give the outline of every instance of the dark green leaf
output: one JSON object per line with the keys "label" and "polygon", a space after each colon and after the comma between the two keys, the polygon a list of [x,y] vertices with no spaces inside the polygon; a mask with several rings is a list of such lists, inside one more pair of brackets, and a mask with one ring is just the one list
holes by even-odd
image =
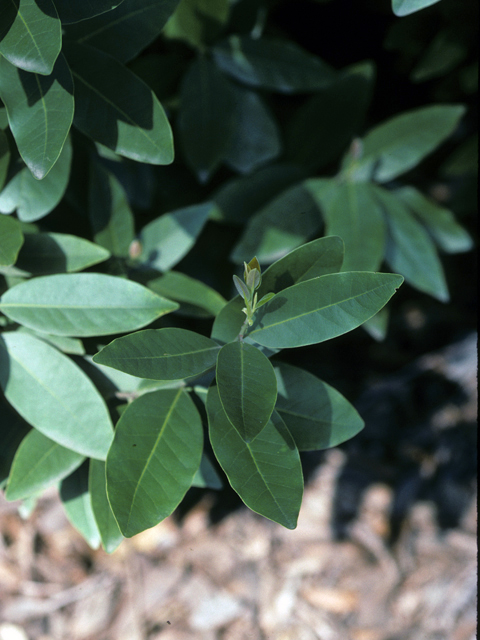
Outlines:
{"label": "dark green leaf", "polygon": [[177,264],[188,252],[194,245],[206,222],[213,207],[212,203],[208,202],[203,204],[189,206],[163,215],[151,222],[143,228],[139,235],[142,251],[138,259],[150,268],[154,268],[160,271],[167,271]]}
{"label": "dark green leaf", "polygon": [[4,185],[10,160],[10,151],[8,141],[6,135],[0,127],[0,193]]}
{"label": "dark green leaf", "polygon": [[211,41],[217,34],[227,19],[229,10],[229,0],[182,0],[177,9],[166,25],[164,32],[167,37],[184,40],[192,46],[201,48],[203,43]]}
{"label": "dark green leaf", "polygon": [[395,14],[400,17],[408,15],[415,12],[432,5],[440,0],[392,0],[392,9]]}
{"label": "dark green leaf", "polygon": [[236,340],[223,346],[218,355],[216,375],[218,393],[225,413],[232,424],[245,442],[251,442],[262,430],[269,420],[275,405],[277,393],[275,373],[269,359],[257,349],[250,345]]}
{"label": "dark green leaf", "polygon": [[211,336],[217,342],[226,344],[234,340],[238,337],[240,330],[245,319],[245,315],[242,310],[245,305],[243,298],[237,296],[229,301],[217,316],[213,325]]}
{"label": "dark green leaf", "polygon": [[441,78],[451,71],[467,57],[469,46],[464,34],[458,29],[457,25],[453,25],[438,32],[433,39],[411,73],[410,77],[413,82],[423,82],[435,78]]}
{"label": "dark green leaf", "polygon": [[0,370],[4,371],[0,382],[7,399],[23,418],[35,427],[44,435],[65,447],[83,455],[101,459],[105,458],[113,436],[112,426],[108,412],[103,400],[90,380],[73,361],[53,347],[25,333],[15,332],[6,332],[0,338]]}
{"label": "dark green leaf", "polygon": [[0,266],[8,266],[13,264],[16,260],[21,247],[24,241],[24,237],[22,232],[21,225],[16,219],[4,215],[0,215]]}
{"label": "dark green leaf", "polygon": [[108,12],[120,5],[123,0],[95,0],[95,2],[85,2],[85,0],[55,0],[55,5],[62,23],[72,23],[91,18],[94,16]]}
{"label": "dark green leaf", "polygon": [[404,203],[392,193],[382,188],[373,186],[375,195],[383,207],[387,216],[388,237],[386,254],[385,258],[392,269],[402,274],[407,282],[419,290],[429,294],[443,302],[449,301],[449,294],[442,266],[437,253],[434,243],[426,230],[416,219]]}
{"label": "dark green leaf", "polygon": [[356,435],[365,426],[363,421],[353,406],[336,390],[307,371],[291,365],[276,362],[274,368],[277,379],[278,395],[276,410],[284,421],[297,446],[300,451],[323,449],[334,447]]}
{"label": "dark green leaf", "polygon": [[254,215],[249,221],[240,240],[234,248],[230,258],[239,265],[250,259],[255,254],[261,263],[269,263],[279,259],[303,243],[320,230],[321,220],[316,203],[303,185],[296,185],[286,190]]}
{"label": "dark green leaf", "polygon": [[310,54],[291,41],[271,38],[265,38],[257,39],[246,36],[231,35],[229,39],[214,47],[213,52],[216,64],[223,70],[242,82],[265,89],[286,93],[294,93],[316,91],[329,85],[335,77],[334,71],[320,59]]}
{"label": "dark green leaf", "polygon": [[0,194],[0,212],[10,213],[16,210],[19,219],[25,222],[31,222],[41,219],[55,208],[63,197],[69,181],[72,152],[72,148],[69,137],[67,138],[60,156],[54,166],[45,178],[41,180],[35,179],[29,169],[25,167],[18,172],[8,183]]}
{"label": "dark green leaf", "polygon": [[234,128],[235,106],[235,93],[231,84],[207,57],[200,56],[191,66],[184,77],[181,90],[181,101],[178,125],[181,144],[188,163],[201,182],[206,182],[224,159],[229,150]]}
{"label": "dark green leaf", "polygon": [[14,500],[23,499],[40,492],[67,476],[80,466],[85,459],[82,455],[60,445],[44,435],[34,428],[25,437],[17,450],[12,467],[5,496],[7,500]]}
{"label": "dark green leaf", "polygon": [[0,310],[10,318],[33,329],[57,335],[74,336],[81,337],[103,335],[132,331],[148,324],[157,318],[176,309],[178,305],[155,294],[141,285],[123,278],[93,273],[63,274],[39,277],[16,286],[7,291],[0,299]]}
{"label": "dark green leaf", "polygon": [[108,501],[106,489],[106,467],[105,462],[91,459],[89,465],[89,475],[88,484],[93,514],[100,534],[102,545],[107,553],[112,553],[119,545],[123,541],[123,536],[120,531]]}
{"label": "dark green leaf", "polygon": [[[0,448],[0,487],[2,487],[8,477],[15,454],[22,440],[31,429],[31,428],[13,408],[2,394],[0,397],[0,414],[2,418],[0,421],[0,442],[3,444]],[[2,358],[0,345],[0,387],[4,387],[8,370]]]}
{"label": "dark green leaf", "polygon": [[401,275],[364,272],[347,272],[326,275],[301,282],[285,289],[276,295],[274,299],[261,308],[257,314],[252,330],[246,335],[260,344],[277,349],[297,347],[320,342],[336,337],[354,329],[371,317],[384,306],[404,280]]}
{"label": "dark green leaf", "polygon": [[51,74],[47,76],[43,76],[18,69],[0,57],[0,94],[7,110],[10,127],[16,142],[19,152],[35,178],[43,179],[57,162],[65,143],[72,122],[74,111],[73,86],[72,78],[64,57],[60,55]]}
{"label": "dark green leaf", "polygon": [[156,524],[171,514],[183,498],[199,468],[203,444],[203,434],[201,418],[191,399],[183,389],[155,391],[139,397],[129,405],[122,415],[116,427],[115,437],[107,458],[107,492],[115,517],[124,536],[130,537]]}
{"label": "dark green leaf", "polygon": [[230,422],[223,409],[216,386],[208,390],[207,407],[210,439],[215,456],[226,474],[231,485],[250,509],[290,529],[295,529],[303,493],[303,478],[299,454],[292,438],[279,415],[274,411],[271,419],[257,437],[250,444],[244,441]]}
{"label": "dark green leaf", "polygon": [[133,59],[159,35],[168,19],[178,5],[179,0],[124,0],[120,6],[93,18],[85,20],[67,28],[66,33],[67,37],[80,43],[92,46],[99,49],[125,63]]}
{"label": "dark green leaf", "polygon": [[124,189],[114,175],[97,163],[91,163],[90,170],[89,189],[88,193],[89,215],[95,241],[110,252],[113,256],[126,258],[129,254],[129,248],[134,236],[134,218],[127,199]]}
{"label": "dark green leaf", "polygon": [[207,370],[215,365],[220,346],[211,339],[192,331],[178,328],[163,328],[156,330],[144,330],[116,339],[94,356],[94,362],[114,368],[139,377],[157,380],[176,380],[200,374]]}
{"label": "dark green leaf", "polygon": [[227,302],[219,293],[202,282],[179,272],[171,271],[161,276],[148,282],[148,287],[156,293],[169,299],[177,302],[181,305],[178,313],[200,317],[209,317],[216,316],[227,303]]}
{"label": "dark green leaf", "polygon": [[[50,74],[61,48],[62,39],[61,26],[54,4],[51,0],[7,0],[0,9],[0,54],[12,64],[29,72],[46,75]],[[0,68],[0,77],[3,72]]]}
{"label": "dark green leaf", "polygon": [[173,159],[173,145],[171,128],[161,104],[147,85],[114,58],[94,48],[72,42],[65,42],[64,48],[75,83],[75,111],[74,124],[85,134],[121,155],[137,161],[153,164],[170,164]]}
{"label": "dark green leaf", "polygon": [[79,531],[91,547],[95,549],[99,547],[101,539],[100,535],[93,512],[91,498],[88,487],[88,462],[86,462],[69,476],[62,481],[60,489],[60,496],[68,519],[75,529]]}

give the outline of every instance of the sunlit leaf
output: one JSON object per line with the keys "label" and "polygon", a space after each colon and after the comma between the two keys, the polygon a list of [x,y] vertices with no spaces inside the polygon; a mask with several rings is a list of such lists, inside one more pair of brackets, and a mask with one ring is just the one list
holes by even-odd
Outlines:
{"label": "sunlit leaf", "polygon": [[75,529],[79,531],[91,547],[95,549],[99,547],[101,539],[92,508],[92,503],[88,485],[88,460],[69,476],[62,481],[60,488],[60,496],[68,519]]}
{"label": "sunlit leaf", "polygon": [[89,471],[88,486],[93,514],[99,531],[103,548],[109,553],[113,552],[123,540],[123,536],[120,531],[117,523],[115,519],[109,503],[106,490],[106,467],[105,462],[98,460],[91,459],[89,465]]}
{"label": "sunlit leaf", "polygon": [[440,0],[392,0],[392,9],[395,14],[400,17],[405,16],[425,8],[434,4]]}
{"label": "sunlit leaf", "polygon": [[6,265],[4,266],[12,265],[16,260],[19,252],[24,241],[24,237],[22,232],[21,225],[17,220],[11,217],[0,215],[0,266]]}
{"label": "sunlit leaf", "polygon": [[180,308],[177,312],[186,315],[191,315],[201,317],[209,317],[216,316],[228,302],[216,291],[199,280],[175,271],[170,271],[159,277],[148,282],[148,287],[156,293],[180,304]]}

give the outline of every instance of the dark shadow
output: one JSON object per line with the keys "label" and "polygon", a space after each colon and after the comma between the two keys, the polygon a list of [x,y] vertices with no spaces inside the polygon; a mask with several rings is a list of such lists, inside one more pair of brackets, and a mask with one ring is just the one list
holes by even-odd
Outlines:
{"label": "dark shadow", "polygon": [[74,90],[73,81],[64,57],[60,54],[57,59],[50,75],[44,75],[28,72],[21,69],[17,70],[29,107],[33,107],[38,102],[44,100],[46,95],[51,88],[54,82],[58,82],[66,92],[73,96]]}
{"label": "dark shadow", "polygon": [[9,379],[10,371],[10,360],[6,344],[1,334],[0,337],[0,389],[5,390]]}
{"label": "dark shadow", "polygon": [[35,275],[42,275],[58,273],[63,273],[67,271],[67,258],[65,253],[62,248],[54,238],[46,234],[40,233],[38,234],[25,234],[24,239],[24,243],[21,248],[15,266],[19,269]]}
{"label": "dark shadow", "polygon": [[87,459],[83,464],[61,482],[60,489],[60,495],[62,502],[66,503],[88,493],[89,460]]}
{"label": "dark shadow", "polygon": [[[30,425],[18,414],[8,402],[1,392],[0,395],[0,483],[4,481],[9,475],[14,456],[21,442],[31,429]],[[2,348],[0,345],[0,375],[4,376],[4,364],[2,358]]]}
{"label": "dark shadow", "polygon": [[0,44],[6,36],[10,30],[17,16],[19,7],[19,0],[10,0],[10,2],[2,2],[0,13]]}

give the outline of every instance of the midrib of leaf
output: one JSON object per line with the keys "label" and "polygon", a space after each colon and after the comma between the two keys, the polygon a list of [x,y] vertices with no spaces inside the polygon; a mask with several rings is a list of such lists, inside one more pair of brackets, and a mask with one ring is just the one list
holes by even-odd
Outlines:
{"label": "midrib of leaf", "polygon": [[[54,442],[50,447],[48,451],[45,452],[43,456],[34,463],[27,472],[23,474],[22,479],[22,483],[29,478],[43,462],[46,459],[51,456],[53,452],[56,448],[62,446]],[[81,455],[83,454],[78,454]]]}
{"label": "midrib of leaf", "polygon": [[48,122],[48,118],[45,100],[38,77],[38,74],[35,74],[35,78],[41,97],[41,102],[44,114],[45,125],[44,146],[43,150],[42,159],[44,161],[46,157],[47,153],[47,142],[49,129]]}
{"label": "midrib of leaf", "polygon": [[135,487],[131,502],[131,506],[129,510],[127,523],[125,529],[126,533],[128,531],[134,505],[137,493],[144,476],[150,464],[157,447],[161,439],[170,419],[174,409],[183,391],[184,390],[180,388],[177,392],[175,397],[168,411],[164,421],[144,466],[139,479]]}
{"label": "midrib of leaf", "polygon": [[89,39],[98,35],[127,20],[150,9],[152,7],[158,6],[158,0],[154,1],[147,7],[133,11],[110,22],[94,31],[92,31],[75,41],[81,43],[88,42]]}
{"label": "midrib of leaf", "polygon": [[14,1],[10,0],[10,2],[17,10],[17,14],[20,18],[24,25],[36,50],[37,50],[39,56],[44,64],[48,67],[48,65],[43,55],[42,54],[41,50],[38,46],[34,37],[29,28],[27,23],[24,18],[18,4],[17,6]]}
{"label": "midrib of leaf", "polygon": [[206,353],[220,349],[220,346],[216,346],[199,350],[184,352],[176,354],[165,354],[162,356],[138,356],[112,357],[112,360],[120,361],[139,360],[152,360],[150,361],[163,360],[168,357],[175,358]]}

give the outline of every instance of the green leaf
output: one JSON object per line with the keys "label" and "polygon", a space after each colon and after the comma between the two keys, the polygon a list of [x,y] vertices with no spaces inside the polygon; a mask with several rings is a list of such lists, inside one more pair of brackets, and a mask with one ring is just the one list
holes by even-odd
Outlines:
{"label": "green leaf", "polygon": [[419,290],[429,294],[443,302],[447,302],[449,298],[448,289],[442,266],[433,241],[424,227],[415,218],[407,207],[392,193],[382,188],[372,185],[375,195],[383,207],[387,216],[388,236],[386,254],[385,259],[392,269],[402,274],[407,282]]}
{"label": "green leaf", "polygon": [[98,528],[103,548],[108,553],[113,553],[122,541],[123,537],[115,519],[108,500],[106,489],[106,462],[90,459],[88,485],[93,514]]}
{"label": "green leaf", "polygon": [[284,421],[297,446],[300,451],[324,449],[336,446],[353,437],[363,429],[364,423],[360,416],[352,405],[336,390],[312,374],[300,368],[279,362],[274,362],[274,369],[277,380],[278,394],[276,410]]}
{"label": "green leaf", "polygon": [[17,220],[11,217],[0,215],[0,266],[8,266],[14,264],[24,241],[24,237],[22,232],[21,225]]}
{"label": "green leaf", "polygon": [[[0,441],[2,445],[0,448],[0,487],[3,487],[9,475],[12,463],[16,452],[22,440],[31,429],[31,428],[7,401],[2,393],[0,396],[0,414],[2,418],[0,421]],[[0,367],[0,386],[3,388],[8,371],[5,367]],[[2,359],[0,345],[0,362]]]}
{"label": "green leaf", "polygon": [[82,44],[90,45],[111,55],[120,61],[126,63],[134,58],[154,40],[160,34],[168,19],[178,5],[179,0],[124,0],[121,5],[114,9],[92,18],[78,23],[66,29],[66,34],[69,39],[73,39]]}
{"label": "green leaf", "polygon": [[401,275],[364,272],[347,272],[325,275],[296,284],[281,291],[275,298],[260,309],[248,337],[265,346],[278,349],[298,347],[321,342],[343,334],[354,329],[371,317],[384,306],[404,280]]}
{"label": "green leaf", "polygon": [[261,263],[270,263],[282,257],[306,241],[320,230],[321,219],[315,202],[305,187],[300,184],[289,188],[278,196],[259,211],[250,219],[239,241],[234,248],[231,255],[232,261],[239,265],[248,260],[255,254]]}
{"label": "green leaf", "polygon": [[245,442],[251,442],[262,430],[270,419],[276,401],[277,389],[275,374],[269,359],[257,349],[250,345],[236,340],[223,346],[218,355],[216,375],[218,393],[224,410],[229,420]]}
{"label": "green leaf", "polygon": [[74,111],[73,86],[72,78],[64,57],[59,55],[51,74],[47,76],[43,76],[18,69],[0,56],[0,94],[6,107],[11,130],[21,156],[34,176],[39,180],[45,178],[57,161],[64,146],[72,122]]}
{"label": "green leaf", "polygon": [[95,2],[85,2],[85,0],[55,0],[55,5],[60,18],[63,24],[73,23],[91,18],[94,16],[108,12],[120,5],[123,0],[95,0]]}
{"label": "green leaf", "polygon": [[414,188],[407,186],[395,190],[394,193],[417,216],[433,238],[439,247],[444,251],[450,253],[456,253],[468,251],[473,248],[473,240],[465,229],[457,223],[454,216],[451,211],[439,205],[432,200],[426,197]]}
{"label": "green leaf", "polygon": [[148,287],[156,293],[180,304],[179,314],[188,315],[192,315],[198,317],[209,317],[216,316],[228,302],[216,291],[202,282],[182,273],[174,271],[171,271],[161,276],[148,282]]}
{"label": "green leaf", "polygon": [[212,41],[228,18],[229,6],[229,0],[181,0],[177,9],[166,25],[164,33],[167,37],[175,39],[180,39],[185,41],[192,46],[201,48],[204,42]]}
{"label": "green leaf", "polygon": [[306,186],[318,203],[325,220],[325,235],[340,235],[345,245],[345,256],[342,271],[375,271],[379,269],[384,255],[386,238],[386,228],[384,216],[381,208],[373,196],[368,183],[358,182],[345,182],[338,184],[332,180],[313,179],[306,182]]}
{"label": "green leaf", "polygon": [[207,407],[210,439],[215,456],[226,474],[231,485],[246,505],[255,512],[280,524],[289,529],[295,529],[303,493],[303,478],[299,454],[292,438],[279,415],[274,411],[272,417],[259,435],[250,444],[244,441],[230,422],[223,409],[216,386],[208,390]]}
{"label": "green leaf", "polygon": [[173,145],[171,128],[162,106],[154,94],[147,85],[114,58],[96,49],[70,41],[64,43],[64,49],[75,82],[75,110],[74,125],[86,135],[119,154],[137,161],[158,165],[170,164],[173,159]]}
{"label": "green leaf", "polygon": [[109,366],[135,376],[157,380],[177,380],[201,374],[215,365],[220,347],[216,342],[195,332],[178,328],[164,328],[156,330],[144,330],[116,339],[95,355],[93,359],[96,363]]}
{"label": "green leaf", "polygon": [[4,132],[0,128],[0,193],[4,185],[8,170],[10,159],[10,151],[9,147],[8,140]]}
{"label": "green leaf", "polygon": [[52,345],[64,353],[75,355],[85,355],[85,348],[81,340],[62,336],[54,336],[47,334],[34,331],[25,327],[19,327],[17,331],[21,332],[25,332]]}
{"label": "green leaf", "polygon": [[280,132],[274,118],[261,99],[255,92],[232,85],[235,100],[234,109],[234,125],[224,159],[229,166],[241,173],[250,173],[262,165],[278,156],[281,150]]}
{"label": "green leaf", "polygon": [[422,82],[436,78],[441,78],[454,69],[468,56],[469,45],[465,38],[464,32],[458,29],[458,25],[453,25],[438,31],[424,52],[422,56],[409,76],[413,82]]}
{"label": "green leaf", "polygon": [[178,127],[180,142],[188,164],[202,183],[206,182],[224,159],[229,149],[234,128],[235,106],[235,93],[231,84],[207,57],[200,56],[193,63],[185,75],[182,83],[180,101],[181,99]]}
{"label": "green leaf", "polygon": [[331,84],[319,93],[311,98],[297,110],[287,130],[286,155],[290,161],[304,165],[310,171],[316,171],[335,160],[351,141],[353,136],[358,134],[362,128],[367,109],[371,100],[375,71],[373,63],[360,63],[345,71]]}
{"label": "green leaf", "polygon": [[140,262],[159,271],[167,271],[177,264],[192,248],[206,223],[213,206],[210,202],[186,207],[163,215],[146,225],[139,234],[142,251],[139,257]]}
{"label": "green leaf", "polygon": [[223,484],[222,481],[209,458],[203,452],[200,465],[192,481],[191,487],[205,488],[218,490],[223,488]]}
{"label": "green leaf", "polygon": [[141,285],[123,278],[94,273],[83,273],[79,274],[62,274],[39,277],[10,288],[0,299],[0,310],[10,318],[30,328],[56,335],[80,337],[103,335],[133,331],[148,324],[157,318],[176,309],[178,305],[155,294]]}
{"label": "green leaf", "polygon": [[434,4],[440,0],[392,0],[392,9],[395,15],[401,17],[405,16],[418,11]]}
{"label": "green leaf", "polygon": [[6,332],[0,338],[0,368],[4,373],[0,383],[7,399],[20,415],[44,435],[65,447],[83,455],[101,459],[105,458],[113,436],[111,421],[103,400],[90,380],[73,361],[48,344],[25,333],[15,332]]}
{"label": "green leaf", "polygon": [[72,148],[69,137],[67,138],[60,156],[54,166],[45,178],[41,180],[35,179],[29,169],[25,167],[18,172],[8,183],[0,194],[0,213],[11,213],[16,210],[19,219],[25,222],[31,222],[41,219],[55,208],[63,197],[66,190],[70,174]]}
{"label": "green leaf", "polygon": [[358,167],[371,166],[371,174],[373,179],[379,182],[387,182],[411,169],[417,165],[453,133],[465,111],[465,107],[457,105],[433,105],[406,112],[396,116],[372,129],[363,140],[363,154],[358,163]]}
{"label": "green leaf", "polygon": [[28,72],[37,73],[47,75],[51,73],[55,62],[60,52],[62,42],[61,25],[53,2],[49,0],[7,0],[0,9],[0,54],[12,64]]}
{"label": "green leaf", "polygon": [[212,329],[211,336],[215,341],[225,344],[235,340],[238,336],[245,318],[245,315],[242,310],[245,306],[244,299],[237,295],[237,296],[228,302],[215,319]]}
{"label": "green leaf", "polygon": [[259,39],[248,36],[231,35],[229,39],[219,44],[212,49],[216,65],[236,79],[247,84],[264,89],[286,93],[295,93],[316,91],[327,86],[333,81],[335,74],[331,68],[319,58],[310,54],[291,41],[265,37]]}
{"label": "green leaf", "polygon": [[134,236],[134,219],[125,191],[115,176],[98,163],[91,163],[90,168],[88,199],[89,215],[95,242],[109,251],[113,256],[126,258],[129,254],[129,248]]}
{"label": "green leaf", "polygon": [[361,327],[368,332],[371,337],[378,341],[381,341],[385,339],[388,329],[388,325],[390,314],[388,307],[385,307],[365,322]]}
{"label": "green leaf", "polygon": [[34,494],[39,493],[67,476],[80,466],[85,459],[82,455],[64,447],[44,435],[34,428],[25,436],[16,453],[11,470],[5,498],[12,501],[26,498]]}
{"label": "green leaf", "polygon": [[191,399],[183,389],[154,391],[138,398],[127,407],[117,424],[114,441],[108,454],[106,467],[107,479],[107,492],[111,506],[123,535],[130,537],[156,524],[171,514],[183,498],[199,468],[203,445],[203,432],[201,418]]}
{"label": "green leaf", "polygon": [[74,528],[81,533],[87,542],[93,549],[97,549],[100,545],[101,537],[95,519],[92,507],[92,503],[88,485],[88,461],[87,461],[69,476],[62,481],[60,488],[60,496],[68,519]]}
{"label": "green leaf", "polygon": [[111,255],[105,248],[77,236],[66,234],[43,232],[45,233],[25,233],[25,241],[21,249],[15,266],[26,274],[41,275],[57,273],[81,271],[86,268],[104,261]]}

